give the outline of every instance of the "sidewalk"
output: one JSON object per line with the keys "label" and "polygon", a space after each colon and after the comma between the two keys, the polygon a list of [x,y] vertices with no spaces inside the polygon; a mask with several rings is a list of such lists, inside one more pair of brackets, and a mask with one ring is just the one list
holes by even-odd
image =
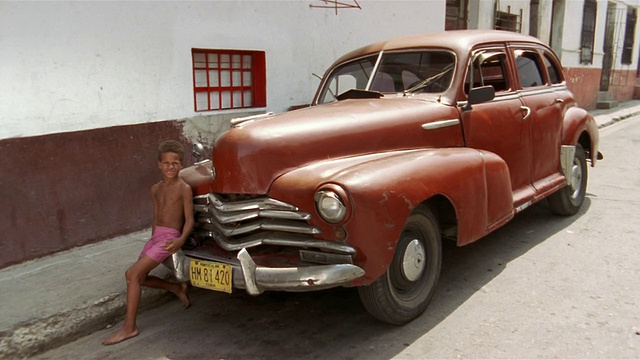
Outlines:
{"label": "sidewalk", "polygon": [[[0,270],[0,291],[2,295],[0,319],[0,359],[10,359],[21,358],[59,346],[96,331],[124,318],[126,299],[126,284],[123,273],[136,259],[150,234],[150,229],[66,251],[6,268]],[[158,305],[171,299],[173,295],[159,290],[144,288],[141,309]],[[171,274],[167,268],[161,266],[153,270],[153,274],[163,277]]]}
{"label": "sidewalk", "polygon": [[[23,358],[64,344],[122,320],[125,310],[126,286],[123,273],[135,260],[150,234],[150,230],[145,230],[90,245],[84,246],[6,268],[0,270],[0,291],[2,295],[0,319],[0,359]],[[640,99],[620,104],[616,109],[591,111],[600,128],[640,113]],[[141,308],[156,306],[170,299],[174,296],[158,290],[144,289]],[[169,276],[169,271],[161,266],[152,272],[159,276]]]}

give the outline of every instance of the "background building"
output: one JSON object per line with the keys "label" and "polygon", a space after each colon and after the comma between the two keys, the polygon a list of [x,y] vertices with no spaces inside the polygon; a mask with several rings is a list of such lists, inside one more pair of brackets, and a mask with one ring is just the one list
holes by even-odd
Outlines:
{"label": "background building", "polygon": [[[218,134],[227,128],[229,119],[267,111],[283,112],[292,106],[309,103],[319,82],[318,77],[337,57],[357,47],[388,38],[447,29],[502,29],[534,35],[551,45],[562,58],[569,84],[582,107],[610,106],[633,97],[638,77],[638,48],[635,44],[638,1],[564,0],[525,0],[323,1],[228,1],[96,2],[0,2],[0,230],[0,268],[29,259],[148,227],[153,219],[149,187],[159,179],[155,156],[156,144],[168,138],[180,139],[187,146],[196,140],[210,145]],[[193,163],[189,153],[184,163]]]}
{"label": "background building", "polygon": [[[309,103],[319,82],[318,78],[337,57],[354,48],[387,38],[444,29],[445,3],[440,1],[370,1],[362,3],[344,0],[339,4],[321,1],[65,2],[0,2],[0,170],[0,267],[76,246],[145,228],[152,223],[152,206],[149,189],[160,177],[154,153],[160,141],[174,137],[187,145],[196,140],[210,145],[216,135],[228,127],[228,119],[266,111],[285,112],[290,106]],[[186,165],[193,163],[189,154]]]}
{"label": "background building", "polygon": [[499,29],[519,32],[537,37],[552,47],[563,63],[568,86],[573,91],[580,106],[588,109],[613,107],[617,102],[633,99],[639,74],[638,49],[636,44],[638,0],[623,1],[587,0],[446,0],[446,29]]}

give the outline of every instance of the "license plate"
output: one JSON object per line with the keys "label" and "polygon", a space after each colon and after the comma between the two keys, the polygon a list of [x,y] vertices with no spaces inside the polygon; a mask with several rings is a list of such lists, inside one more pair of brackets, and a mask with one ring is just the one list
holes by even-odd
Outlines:
{"label": "license plate", "polygon": [[229,293],[232,293],[232,269],[231,265],[215,262],[191,259],[190,262],[190,280],[193,286],[199,287],[207,289]]}

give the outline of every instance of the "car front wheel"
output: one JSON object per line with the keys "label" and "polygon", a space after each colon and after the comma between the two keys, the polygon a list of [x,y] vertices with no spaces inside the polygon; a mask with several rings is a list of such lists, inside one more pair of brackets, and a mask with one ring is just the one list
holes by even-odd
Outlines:
{"label": "car front wheel", "polygon": [[427,207],[420,207],[415,209],[408,219],[398,242],[392,262],[386,273],[370,285],[358,288],[361,301],[369,313],[377,319],[391,324],[402,325],[412,320],[421,314],[426,308],[433,295],[440,274],[442,259],[441,237],[438,224],[434,215]]}
{"label": "car front wheel", "polygon": [[587,168],[585,151],[581,145],[577,143],[574,158],[570,171],[568,185],[549,196],[548,201],[551,209],[555,214],[567,216],[576,214],[584,201],[586,193],[587,181]]}

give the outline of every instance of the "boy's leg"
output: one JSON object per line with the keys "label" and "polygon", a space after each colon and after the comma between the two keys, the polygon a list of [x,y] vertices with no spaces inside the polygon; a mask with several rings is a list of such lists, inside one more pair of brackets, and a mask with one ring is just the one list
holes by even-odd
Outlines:
{"label": "boy's leg", "polygon": [[190,306],[190,302],[188,294],[188,287],[187,283],[175,283],[164,280],[155,276],[147,276],[142,283],[143,286],[171,291],[173,293],[183,302],[183,308],[186,309]]}
{"label": "boy's leg", "polygon": [[114,334],[103,342],[104,345],[110,345],[115,344],[138,335],[138,330],[136,326],[136,318],[141,295],[141,286],[147,276],[152,269],[160,264],[145,255],[139,258],[137,262],[132,265],[126,272],[127,290],[127,299],[125,320],[122,329]]}

